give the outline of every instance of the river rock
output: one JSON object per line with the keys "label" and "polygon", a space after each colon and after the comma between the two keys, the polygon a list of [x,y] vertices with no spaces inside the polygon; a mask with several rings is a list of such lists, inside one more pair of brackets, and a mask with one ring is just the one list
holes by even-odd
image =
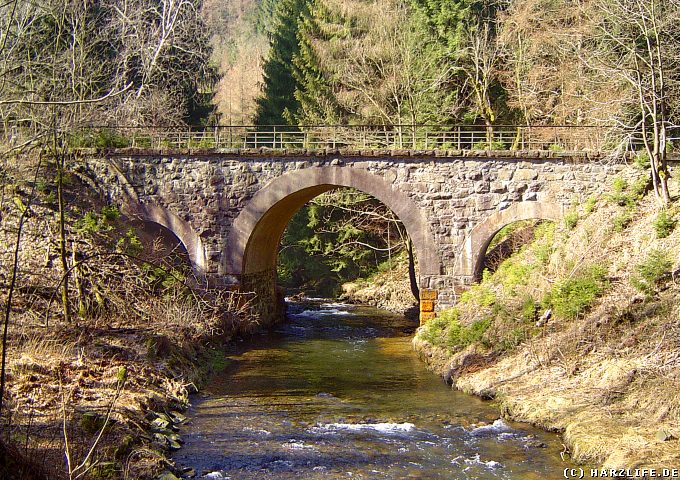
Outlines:
{"label": "river rock", "polygon": [[669,441],[675,439],[675,438],[672,433],[667,430],[660,430],[656,432],[655,438],[659,441],[666,442],[664,441]]}
{"label": "river rock", "polygon": [[157,480],[180,480],[179,478],[172,473],[167,471],[165,471],[160,474],[157,478]]}

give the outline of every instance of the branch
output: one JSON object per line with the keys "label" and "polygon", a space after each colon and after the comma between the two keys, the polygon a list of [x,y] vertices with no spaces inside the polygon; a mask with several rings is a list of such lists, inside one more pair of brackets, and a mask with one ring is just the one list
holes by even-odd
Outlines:
{"label": "branch", "polygon": [[0,100],[0,105],[38,105],[42,106],[46,105],[51,106],[65,106],[85,104],[92,104],[101,102],[109,98],[112,98],[121,95],[132,87],[132,82],[131,82],[119,91],[111,91],[101,97],[93,99],[58,101],[39,101],[18,99],[12,100]]}

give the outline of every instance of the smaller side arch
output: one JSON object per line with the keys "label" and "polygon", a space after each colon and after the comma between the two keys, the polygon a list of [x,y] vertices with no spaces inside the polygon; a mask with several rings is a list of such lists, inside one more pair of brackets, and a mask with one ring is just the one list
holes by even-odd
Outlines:
{"label": "smaller side arch", "polygon": [[127,205],[128,209],[132,215],[143,221],[156,223],[168,229],[181,241],[187,252],[194,272],[200,278],[204,278],[207,272],[207,257],[205,248],[201,239],[187,222],[165,208],[154,204],[138,204],[133,206]]}
{"label": "smaller side arch", "polygon": [[489,245],[494,236],[505,226],[513,222],[533,219],[550,220],[560,220],[564,214],[564,207],[558,204],[546,202],[527,201],[516,203],[505,209],[490,215],[474,227],[465,239],[456,271],[456,276],[469,282],[479,278],[482,272],[484,256]]}
{"label": "smaller side arch", "polygon": [[95,190],[100,192],[108,201],[119,205],[122,213],[130,217],[145,222],[155,223],[169,230],[179,239],[187,252],[192,269],[199,279],[205,280],[208,272],[208,259],[205,247],[202,240],[189,223],[167,209],[155,203],[142,203],[133,183],[128,177],[129,173],[120,160],[108,156],[104,158],[87,158],[85,171],[79,170],[79,176]]}

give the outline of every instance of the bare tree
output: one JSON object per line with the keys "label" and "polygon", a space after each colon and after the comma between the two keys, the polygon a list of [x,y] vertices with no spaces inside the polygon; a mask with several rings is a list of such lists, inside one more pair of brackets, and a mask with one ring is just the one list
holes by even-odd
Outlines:
{"label": "bare tree", "polygon": [[637,133],[651,164],[651,180],[656,196],[662,206],[670,201],[668,182],[670,175],[667,162],[669,129],[677,124],[677,110],[676,103],[679,98],[680,64],[680,0],[595,0],[593,13],[598,21],[593,54],[586,59],[588,63],[627,83],[635,94],[629,103],[636,115],[629,117],[623,117],[620,121],[624,127]]}
{"label": "bare tree", "polygon": [[500,58],[500,50],[496,41],[495,34],[491,27],[491,21],[487,20],[467,29],[465,47],[461,54],[460,67],[464,74],[466,81],[466,87],[472,91],[473,104],[477,112],[482,118],[486,126],[487,143],[490,145],[493,139],[493,124],[497,120],[492,97],[492,89],[498,81],[498,65]]}

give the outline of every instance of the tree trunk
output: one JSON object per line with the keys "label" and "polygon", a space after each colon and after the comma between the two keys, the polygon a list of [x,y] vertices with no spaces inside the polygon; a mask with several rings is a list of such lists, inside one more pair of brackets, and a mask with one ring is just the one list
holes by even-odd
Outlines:
{"label": "tree trunk", "polygon": [[408,267],[410,286],[411,291],[415,299],[419,302],[420,300],[419,288],[415,268],[415,261],[413,251],[413,246],[410,237],[407,242],[408,262]]}
{"label": "tree trunk", "polygon": [[[58,200],[59,222],[59,245],[60,257],[63,275],[61,290],[61,297],[63,308],[64,319],[67,323],[71,321],[71,315],[69,301],[69,272],[66,241],[65,214],[65,206],[63,190],[63,184],[65,164],[65,153],[55,151],[57,159],[57,186]],[[55,139],[55,148],[56,146],[56,137]]]}

